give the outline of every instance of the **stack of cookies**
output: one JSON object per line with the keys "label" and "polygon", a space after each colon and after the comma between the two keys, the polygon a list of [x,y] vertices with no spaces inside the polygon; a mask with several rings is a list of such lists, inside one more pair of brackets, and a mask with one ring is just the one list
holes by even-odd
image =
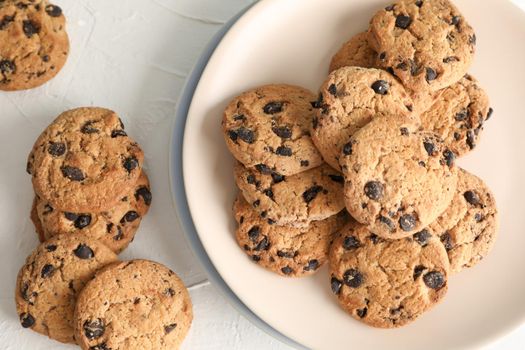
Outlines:
{"label": "stack of cookies", "polygon": [[123,123],[114,111],[101,108],[79,108],[62,113],[39,136],[29,156],[27,171],[31,174],[35,195],[31,216],[41,243],[27,259],[18,276],[15,297],[21,325],[65,343],[76,343],[83,349],[177,349],[188,332],[192,319],[192,307],[188,292],[176,274],[163,265],[145,260],[119,261],[117,255],[124,250],[133,239],[142,219],[151,205],[152,197],[147,176],[143,168],[144,154],[138,144],[125,132]]}
{"label": "stack of cookies", "polygon": [[269,85],[253,89],[235,98],[225,110],[222,123],[227,146],[238,162],[233,173],[240,192],[234,204],[234,215],[238,225],[236,235],[239,245],[253,261],[270,270],[286,276],[301,276],[314,273],[325,261],[329,261],[330,286],[341,307],[356,319],[374,327],[390,328],[404,325],[414,320],[442,299],[447,292],[449,275],[475,265],[488,254],[495,241],[498,225],[498,214],[493,194],[481,179],[454,164],[456,159],[472,151],[479,142],[485,123],[492,115],[488,97],[475,78],[467,73],[474,57],[476,37],[472,28],[450,0],[401,0],[377,12],[371,20],[369,29],[352,37],[333,57],[327,78],[316,96],[301,87],[282,85]]}

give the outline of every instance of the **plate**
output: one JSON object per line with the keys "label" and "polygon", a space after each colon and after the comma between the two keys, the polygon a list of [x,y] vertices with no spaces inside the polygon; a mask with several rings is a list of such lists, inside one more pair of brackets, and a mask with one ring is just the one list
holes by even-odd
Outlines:
{"label": "plate", "polygon": [[524,157],[525,139],[521,134],[525,126],[521,105],[524,100],[525,63],[525,15],[508,1],[494,0],[483,1],[483,7],[477,0],[457,0],[458,6],[476,30],[478,41],[476,59],[470,71],[488,92],[495,111],[476,150],[458,161],[459,165],[483,178],[494,191],[501,214],[500,236],[492,253],[477,266],[450,278],[448,295],[440,304],[411,324],[401,329],[380,330],[361,325],[340,309],[331,293],[326,266],[314,276],[301,279],[286,279],[266,271],[250,261],[237,245],[234,236],[235,223],[230,211],[236,192],[232,175],[233,159],[226,148],[220,128],[222,112],[229,100],[244,90],[267,83],[286,83],[300,85],[316,91],[326,76],[329,60],[345,40],[368,27],[367,23],[375,11],[389,3],[379,0],[265,0],[256,4],[217,37],[201,58],[181,98],[172,141],[172,187],[178,213],[190,242],[213,281],[236,307],[260,327],[294,345],[318,349],[332,349],[344,347],[404,349],[453,349],[474,348],[493,341],[521,324],[525,318],[525,282],[519,270],[525,267],[525,245],[523,204],[525,189],[520,180],[525,177]]}

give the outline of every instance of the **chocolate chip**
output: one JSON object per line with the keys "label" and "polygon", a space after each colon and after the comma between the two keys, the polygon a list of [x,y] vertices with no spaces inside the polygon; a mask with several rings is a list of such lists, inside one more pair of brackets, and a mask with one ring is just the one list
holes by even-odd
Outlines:
{"label": "chocolate chip", "polygon": [[363,282],[363,277],[361,273],[357,270],[352,268],[348,270],[344,273],[343,278],[344,284],[352,288],[358,288]]}
{"label": "chocolate chip", "polygon": [[279,137],[283,139],[288,139],[292,137],[292,131],[286,126],[281,126],[279,127],[272,127],[272,131]]}
{"label": "chocolate chip", "polygon": [[279,250],[277,252],[277,256],[281,258],[290,258],[290,259],[294,257],[295,256],[294,252],[287,252]]}
{"label": "chocolate chip", "polygon": [[392,5],[390,5],[386,7],[385,8],[386,11],[390,11],[389,12],[394,10],[395,6],[393,3]]}
{"label": "chocolate chip", "polygon": [[311,201],[315,199],[318,194],[323,191],[324,188],[322,186],[316,185],[308,189],[302,194],[303,198],[306,203],[310,203]]}
{"label": "chocolate chip", "polygon": [[0,63],[0,72],[5,75],[15,73],[16,71],[16,63],[15,65],[14,61],[8,60],[1,60]]}
{"label": "chocolate chip", "polygon": [[451,23],[449,24],[456,26],[460,23],[461,19],[461,16],[453,16],[451,20]]}
{"label": "chocolate chip", "polygon": [[274,114],[282,112],[283,103],[281,102],[270,102],[264,106],[263,110],[265,114]]}
{"label": "chocolate chip", "polygon": [[266,218],[267,214],[267,211],[264,211],[260,213],[260,217],[265,218]]}
{"label": "chocolate chip", "polygon": [[359,316],[357,317],[364,318],[366,316],[367,312],[367,307],[366,307],[362,309],[356,309],[356,314]]}
{"label": "chocolate chip", "polygon": [[59,7],[55,5],[47,5],[45,9],[46,12],[49,16],[54,17],[58,17],[62,15],[62,9]]}
{"label": "chocolate chip", "polygon": [[385,95],[388,93],[390,87],[388,82],[384,80],[376,80],[371,86],[371,87],[374,91],[376,94]]}
{"label": "chocolate chip", "polygon": [[492,107],[490,108],[489,109],[485,120],[489,120],[490,119],[492,115],[494,110],[493,109]]}
{"label": "chocolate chip", "polygon": [[20,322],[23,328],[28,328],[32,327],[35,323],[35,319],[34,318],[31,314],[27,313],[22,313],[20,316]]}
{"label": "chocolate chip", "polygon": [[283,274],[288,275],[294,272],[294,270],[288,266],[286,266],[281,269],[281,270]]}
{"label": "chocolate chip", "polygon": [[273,192],[271,188],[270,188],[263,190],[263,193],[268,197],[273,200],[274,196]]}
{"label": "chocolate chip", "polygon": [[423,142],[423,143],[426,151],[429,156],[433,156],[435,154],[436,148],[435,150],[435,146],[432,142],[426,141]]}
{"label": "chocolate chip", "polygon": [[246,143],[251,144],[255,142],[255,133],[251,130],[247,128],[243,127],[241,127],[236,130],[236,131],[238,138],[245,142]]}
{"label": "chocolate chip", "polygon": [[388,218],[384,216],[380,216],[378,221],[386,225],[389,229],[391,231],[395,230],[395,226],[393,222]]}
{"label": "chocolate chip", "polygon": [[256,180],[256,177],[252,174],[251,174],[247,176],[246,180],[248,184],[255,184]]}
{"label": "chocolate chip", "polygon": [[260,173],[265,174],[267,175],[272,173],[272,170],[267,165],[263,164],[257,164],[256,166],[255,164],[256,171],[257,169]]}
{"label": "chocolate chip", "polygon": [[399,220],[399,224],[402,230],[406,232],[411,231],[416,227],[417,221],[415,217],[410,214],[406,214],[401,216]]}
{"label": "chocolate chip", "polygon": [[313,259],[308,262],[308,264],[302,269],[305,271],[314,271],[318,269],[319,265],[319,261],[317,259]]}
{"label": "chocolate chip", "polygon": [[256,255],[254,255],[251,257],[254,262],[259,262],[261,260],[260,256]]}
{"label": "chocolate chip", "polygon": [[57,245],[48,245],[45,247],[48,252],[52,252],[56,250],[57,249]]}
{"label": "chocolate chip", "polygon": [[79,244],[75,250],[73,252],[78,258],[86,260],[88,259],[92,259],[95,255],[92,249],[88,246],[84,244]]}
{"label": "chocolate chip", "polygon": [[126,158],[123,163],[123,167],[127,170],[128,173],[130,173],[136,168],[139,166],[139,161],[133,156]]}
{"label": "chocolate chip", "polygon": [[467,118],[468,114],[468,111],[465,109],[463,109],[455,115],[455,120],[458,121],[463,121]]}
{"label": "chocolate chip", "polygon": [[479,222],[483,221],[484,217],[481,213],[476,213],[474,217],[475,221],[479,223]]}
{"label": "chocolate chip", "polygon": [[40,30],[39,26],[34,22],[30,20],[24,20],[23,23],[23,30],[27,38],[31,38],[34,34],[38,34]]}
{"label": "chocolate chip", "polygon": [[452,151],[448,150],[445,150],[443,153],[444,159],[447,165],[448,166],[450,167],[454,165],[455,155]]}
{"label": "chocolate chip", "polygon": [[64,215],[67,220],[71,221],[75,221],[78,217],[78,215],[74,213],[68,212],[64,212]]}
{"label": "chocolate chip", "polygon": [[423,276],[423,280],[426,285],[430,288],[436,290],[437,290],[441,289],[445,284],[445,278],[441,272],[437,271],[432,271],[427,273]]}
{"label": "chocolate chip", "polygon": [[237,141],[238,137],[238,135],[236,131],[232,130],[228,130],[228,135],[231,140],[235,142]]}
{"label": "chocolate chip", "polygon": [[428,230],[426,229],[416,233],[413,237],[415,241],[419,244],[424,247],[428,244],[428,241],[432,236]]}
{"label": "chocolate chip", "polygon": [[423,2],[422,0],[421,0],[419,0],[415,2],[415,5],[420,8],[421,6],[422,8]]}
{"label": "chocolate chip", "polygon": [[112,138],[123,137],[127,136],[127,133],[123,130],[117,129],[112,131],[111,136]]}
{"label": "chocolate chip", "polygon": [[65,154],[66,150],[66,146],[64,143],[60,142],[50,142],[48,148],[48,153],[53,156],[55,157],[59,157]]}
{"label": "chocolate chip", "polygon": [[441,235],[440,239],[446,250],[448,251],[452,249],[453,249],[454,245],[452,241],[452,237],[451,237],[449,232],[446,232]]}
{"label": "chocolate chip", "polygon": [[260,232],[260,227],[258,226],[254,226],[248,231],[248,235],[249,239],[253,242],[256,242],[259,236]]}
{"label": "chocolate chip", "polygon": [[354,250],[360,247],[361,245],[359,241],[356,237],[352,236],[346,236],[343,241],[343,245],[342,245],[345,250]]}
{"label": "chocolate chip", "polygon": [[464,193],[464,197],[467,202],[472,205],[476,206],[480,204],[480,200],[477,194],[473,191],[469,190]]}
{"label": "chocolate chip", "polygon": [[332,277],[331,280],[331,289],[334,294],[338,295],[340,292],[342,286],[342,282],[336,278],[334,277]]}
{"label": "chocolate chip", "polygon": [[252,205],[254,208],[258,207],[260,204],[260,200],[257,200],[253,202]]}
{"label": "chocolate chip", "polygon": [[426,67],[426,73],[425,77],[427,82],[429,82],[435,80],[437,78],[437,74],[435,70],[429,67]]}
{"label": "chocolate chip", "polygon": [[177,324],[175,323],[168,325],[164,327],[165,333],[168,334],[172,332],[177,326]]}
{"label": "chocolate chip", "polygon": [[375,234],[371,233],[371,235],[369,237],[370,241],[375,245],[379,243],[383,242],[383,239],[382,239]]}
{"label": "chocolate chip", "polygon": [[378,200],[382,198],[383,196],[384,187],[383,186],[380,182],[376,181],[370,181],[365,184],[364,188],[364,192],[367,197],[373,200]]}
{"label": "chocolate chip", "polygon": [[395,72],[393,68],[392,67],[388,67],[387,66],[386,71],[392,75],[396,76],[395,75]]}
{"label": "chocolate chip", "polygon": [[276,184],[281,182],[285,180],[285,176],[282,175],[274,172],[273,171],[271,175],[273,183]]}
{"label": "chocolate chip", "polygon": [[281,156],[285,156],[289,157],[293,155],[293,152],[291,148],[284,146],[279,146],[276,150],[276,154]]}
{"label": "chocolate chip", "polygon": [[55,268],[54,266],[50,264],[45,264],[41,271],[41,277],[44,278],[48,278],[52,276],[55,270]]}
{"label": "chocolate chip", "polygon": [[339,183],[344,184],[344,177],[340,175],[331,175],[333,174],[329,175],[330,179],[335,182]]}
{"label": "chocolate chip", "polygon": [[408,16],[404,15],[399,15],[396,17],[395,26],[402,29],[407,29],[410,25],[412,23],[412,19]]}
{"label": "chocolate chip", "polygon": [[0,19],[0,30],[4,30],[10,23],[14,21],[14,16],[9,16],[7,15],[3,17],[1,21]]}
{"label": "chocolate chip", "polygon": [[246,119],[246,117],[245,116],[241,114],[242,115],[237,115],[233,117],[233,120],[236,121],[245,121]]}
{"label": "chocolate chip", "polygon": [[423,272],[426,268],[424,266],[420,265],[419,265],[414,268],[413,279],[416,280]]}
{"label": "chocolate chip", "polygon": [[335,84],[331,84],[328,88],[328,92],[334,96],[338,95],[337,94],[337,88]]}
{"label": "chocolate chip", "polygon": [[473,35],[469,37],[469,44],[474,45],[476,45],[476,40],[477,42],[476,36],[474,33]]}
{"label": "chocolate chip", "polygon": [[467,133],[466,142],[468,146],[471,150],[475,148],[476,144],[475,141],[476,143],[475,135],[472,129],[471,129],[467,131]]}
{"label": "chocolate chip", "polygon": [[257,245],[255,248],[255,251],[260,251],[265,250],[265,251],[269,250],[270,246],[270,241],[269,243],[268,237],[265,236]]}
{"label": "chocolate chip", "polygon": [[141,216],[135,211],[128,211],[123,217],[120,222],[122,223],[127,222],[132,222],[139,218]]}
{"label": "chocolate chip", "polygon": [[378,57],[379,57],[380,60],[385,60],[386,56],[387,56],[386,52],[381,52]]}
{"label": "chocolate chip", "polygon": [[348,143],[344,145],[342,151],[345,156],[348,156],[352,154],[352,150],[353,146],[352,142],[348,142]]}
{"label": "chocolate chip", "polygon": [[109,348],[106,343],[102,343],[97,345],[96,345],[89,348],[89,350],[113,350]]}
{"label": "chocolate chip", "polygon": [[409,135],[409,131],[406,127],[402,127],[401,129],[400,127],[400,131],[402,136],[406,136]]}
{"label": "chocolate chip", "polygon": [[94,321],[90,321],[86,320],[83,325],[84,333],[88,340],[91,340],[99,338],[104,335],[105,329],[105,325],[103,320],[101,319],[95,319]]}
{"label": "chocolate chip", "polygon": [[86,178],[85,177],[82,171],[78,168],[70,166],[63,166],[61,169],[62,175],[72,181],[76,181],[78,182],[82,181]]}
{"label": "chocolate chip", "polygon": [[85,134],[89,134],[98,133],[99,131],[100,130],[94,127],[93,128],[94,121],[88,121],[80,128],[81,132]]}
{"label": "chocolate chip", "polygon": [[310,163],[309,162],[308,160],[301,160],[300,163],[301,167],[308,167]]}
{"label": "chocolate chip", "polygon": [[90,225],[92,217],[88,214],[80,214],[74,221],[74,227],[78,229],[82,229]]}
{"label": "chocolate chip", "polygon": [[135,194],[135,198],[138,202],[139,198],[142,198],[144,202],[147,206],[150,206],[152,201],[152,195],[148,187],[144,186],[142,186],[136,190]]}

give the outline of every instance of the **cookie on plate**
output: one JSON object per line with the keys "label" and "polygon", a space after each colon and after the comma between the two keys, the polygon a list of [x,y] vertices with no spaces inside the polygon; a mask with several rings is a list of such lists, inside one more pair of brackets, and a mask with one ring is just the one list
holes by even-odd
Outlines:
{"label": "cookie on plate", "polygon": [[344,208],[343,191],[344,180],[341,174],[325,164],[319,167],[291,176],[283,176],[274,174],[269,169],[262,167],[254,169],[248,169],[238,163],[233,170],[236,183],[247,202],[251,204],[261,217],[271,224],[301,228],[306,228],[311,222],[325,219],[338,213]]}
{"label": "cookie on plate", "polygon": [[233,207],[234,215],[238,225],[236,232],[236,238],[239,245],[252,260],[261,266],[280,275],[291,277],[300,277],[313,274],[326,262],[329,248],[334,236],[343,225],[351,219],[345,211],[320,221],[312,222],[307,228],[301,229],[291,227],[272,225],[263,219],[259,215],[245,200],[239,193]]}
{"label": "cookie on plate", "polygon": [[113,264],[98,272],[93,280],[89,282],[79,295],[75,311],[76,337],[81,348],[85,350],[100,349],[132,349],[151,350],[178,349],[189,329],[192,321],[192,306],[188,292],[181,281],[175,273],[163,265],[145,260],[134,260]]}
{"label": "cookie on plate", "polygon": [[341,164],[345,178],[345,203],[350,214],[359,222],[367,225],[370,230],[379,236],[391,239],[407,237],[423,229],[435,220],[449,205],[455,193],[457,184],[457,170],[454,165],[454,155],[435,134],[417,130],[417,126],[411,121],[403,117],[378,117],[352,136],[342,153]]}
{"label": "cookie on plate", "polygon": [[446,294],[448,287],[449,264],[447,254],[443,246],[435,236],[420,234],[398,240],[380,239],[365,226],[350,222],[332,244],[329,257],[332,291],[336,296],[341,307],[357,320],[374,327],[391,328],[403,326],[414,320],[441,300]]}
{"label": "cookie on plate", "polygon": [[18,274],[15,296],[17,310],[22,326],[64,343],[75,343],[73,316],[77,294],[93,276],[97,270],[108,264],[118,260],[117,256],[108,248],[100,242],[78,235],[63,235],[52,238],[39,246],[28,258]]}
{"label": "cookie on plate", "polygon": [[0,1],[0,52],[0,90],[8,91],[30,89],[42,85],[51,79],[61,70],[65,63],[69,52],[69,42],[65,27],[66,21],[61,8],[50,3],[46,0],[35,0],[28,2],[13,0]]}
{"label": "cookie on plate", "polygon": [[371,21],[369,31],[369,42],[372,47],[379,55],[379,65],[385,69],[391,69],[407,89],[415,91],[436,91],[444,88],[456,82],[464,76],[472,62],[475,51],[476,37],[473,29],[455,6],[448,0],[400,0],[376,13]]}
{"label": "cookie on plate", "polygon": [[377,69],[369,69],[358,67],[343,67],[331,73],[320,89],[320,96],[317,105],[317,113],[312,125],[311,135],[313,140],[326,162],[334,168],[339,170],[339,157],[343,148],[350,136],[377,116],[386,114],[411,115],[412,106],[413,102],[403,87],[392,75],[385,71]]}
{"label": "cookie on plate", "polygon": [[316,97],[312,92],[300,87],[281,84],[264,86],[248,91],[233,99],[224,111],[222,126],[227,146],[236,159],[248,167],[265,166],[282,175],[293,175],[318,166],[323,163],[322,158],[312,141],[308,130],[315,113],[312,103],[316,101]]}
{"label": "cookie on plate", "polygon": [[345,42],[336,54],[332,57],[329,70],[330,72],[346,66],[354,66],[368,68],[377,68],[377,53],[372,49],[368,43],[368,32],[362,32],[352,37],[349,41]]}
{"label": "cookie on plate", "polygon": [[421,115],[422,127],[437,134],[444,140],[446,144],[457,156],[461,156],[471,151],[477,145],[484,123],[492,115],[492,110],[489,106],[489,99],[486,93],[479,85],[476,79],[469,75],[465,75],[461,80],[443,90],[440,96],[430,109]]}
{"label": "cookie on plate", "polygon": [[117,254],[124,250],[133,239],[142,219],[147,213],[152,200],[149,182],[144,170],[137,182],[130,192],[123,197],[110,210],[97,213],[75,213],[56,210],[48,203],[36,197],[36,209],[42,232],[41,242],[56,235],[79,233],[102,242]]}
{"label": "cookie on plate", "polygon": [[449,207],[435,222],[430,225],[429,229],[439,235],[448,253],[450,264],[451,272],[459,272],[464,269],[475,265],[489,253],[493,246],[497,236],[499,223],[498,212],[494,196],[486,184],[479,178],[461,168],[458,172],[458,183],[456,193]]}
{"label": "cookie on plate", "polygon": [[28,171],[31,175],[35,192],[43,200],[49,203],[55,209],[72,212],[97,212],[109,210],[130,191],[137,181],[141,173],[144,155],[137,143],[127,136],[121,121],[115,112],[107,109],[90,107],[74,109],[61,114],[45,129],[35,143],[28,160]]}

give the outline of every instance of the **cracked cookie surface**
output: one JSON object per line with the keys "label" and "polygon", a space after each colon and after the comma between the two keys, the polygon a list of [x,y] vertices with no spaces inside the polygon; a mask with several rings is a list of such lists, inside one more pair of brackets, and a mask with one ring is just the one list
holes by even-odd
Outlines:
{"label": "cracked cookie surface", "polygon": [[75,314],[76,336],[82,349],[106,349],[119,350],[134,349],[149,350],[178,349],[189,330],[193,317],[190,297],[182,282],[174,272],[161,264],[145,260],[133,260],[113,264],[99,271],[81,292],[78,298]]}
{"label": "cracked cookie surface", "polygon": [[30,89],[41,85],[53,78],[65,64],[69,50],[69,42],[65,27],[66,21],[61,8],[44,0],[23,1],[13,0],[0,1],[0,52],[0,90],[12,91],[17,90]]}
{"label": "cracked cookie surface", "polygon": [[124,126],[116,113],[108,109],[91,107],[74,109],[61,114],[44,130],[35,143],[28,160],[28,171],[32,176],[33,187],[37,195],[55,209],[72,212],[97,212],[109,210],[128,193],[137,181],[141,172],[144,155],[138,144],[129,137],[124,130]]}
{"label": "cracked cookie surface", "polygon": [[336,54],[332,57],[329,69],[330,72],[346,66],[354,66],[366,68],[377,68],[377,53],[372,49],[368,43],[368,32],[363,32],[357,34],[343,44]]}
{"label": "cracked cookie surface", "polygon": [[403,87],[392,75],[385,71],[377,69],[369,69],[358,67],[344,67],[331,73],[320,89],[320,94],[316,116],[312,124],[311,134],[313,140],[326,162],[335,169],[340,169],[339,158],[343,147],[354,133],[377,116],[389,114],[411,115],[412,101]]}
{"label": "cracked cookie surface", "polygon": [[497,236],[499,224],[499,218],[494,195],[485,183],[481,179],[461,168],[458,172],[458,184],[456,193],[449,207],[429,228],[439,236],[447,251],[449,256],[451,272],[459,272],[466,268],[472,267],[481,261],[489,253],[493,246]]}
{"label": "cracked cookie surface", "polygon": [[329,257],[331,278],[330,282],[332,291],[336,296],[341,307],[357,320],[375,327],[386,328],[400,327],[411,322],[441,300],[446,294],[448,287],[449,264],[447,254],[443,246],[436,237],[426,233],[418,233],[413,236],[398,240],[383,239],[370,232],[365,226],[350,222],[332,244]]}
{"label": "cracked cookie surface", "polygon": [[38,222],[33,221],[38,230],[37,224],[40,225],[40,240],[43,241],[57,235],[78,233],[93,239],[99,240],[117,254],[124,250],[134,238],[142,219],[147,213],[152,201],[152,197],[149,182],[144,170],[137,182],[130,192],[118,202],[109,210],[96,213],[75,213],[56,210],[48,203],[35,197]]}
{"label": "cracked cookie surface", "polygon": [[479,85],[475,78],[467,74],[460,80],[456,83],[444,89],[439,97],[429,110],[421,115],[421,119],[422,127],[439,135],[450,149],[458,156],[462,156],[475,148],[479,140],[485,122],[492,114],[492,110],[489,106],[489,99],[486,93]]}
{"label": "cracked cookie surface", "polygon": [[395,74],[402,82],[405,87],[415,91],[436,91],[444,88],[456,82],[464,76],[472,62],[475,51],[476,37],[472,28],[456,7],[449,0],[401,0],[376,13],[371,21],[369,31],[369,43],[378,54],[380,66],[386,69],[392,69]]}
{"label": "cracked cookie surface", "polygon": [[267,269],[281,275],[291,277],[299,277],[313,274],[326,262],[329,248],[334,236],[343,225],[351,220],[349,216],[345,211],[320,221],[312,222],[307,228],[301,229],[284,226],[271,225],[264,219],[245,201],[240,193],[234,202],[233,211],[238,226],[236,230],[236,238],[239,245],[254,262]]}
{"label": "cracked cookie surface", "polygon": [[341,164],[345,178],[345,201],[347,209],[356,220],[368,226],[371,231],[384,238],[397,239],[409,236],[421,230],[434,221],[449,205],[455,193],[457,184],[457,170],[454,164],[454,155],[435,134],[419,130],[416,124],[406,118],[389,116],[391,117],[378,117],[352,136],[342,155]]}
{"label": "cracked cookie surface", "polygon": [[65,235],[52,238],[39,246],[27,259],[25,264],[19,272],[16,285],[15,298],[18,315],[22,326],[64,343],[75,343],[73,316],[77,294],[93,276],[97,270],[108,264],[118,260],[117,256],[108,248],[101,243],[79,235]]}
{"label": "cracked cookie surface", "polygon": [[312,103],[316,101],[316,97],[312,92],[297,86],[279,84],[264,86],[248,91],[233,99],[224,111],[222,126],[225,140],[229,149],[237,160],[250,168],[257,166],[265,166],[282,175],[292,175],[321,165],[323,161],[321,156],[315,147],[310,137],[309,128],[315,113]]}
{"label": "cracked cookie surface", "polygon": [[305,228],[313,221],[322,220],[339,213],[344,207],[343,192],[343,186],[344,180],[341,174],[325,164],[319,167],[291,176],[284,176],[278,175],[265,168],[249,169],[238,163],[233,170],[236,183],[247,202],[259,213],[260,217],[272,224]]}

